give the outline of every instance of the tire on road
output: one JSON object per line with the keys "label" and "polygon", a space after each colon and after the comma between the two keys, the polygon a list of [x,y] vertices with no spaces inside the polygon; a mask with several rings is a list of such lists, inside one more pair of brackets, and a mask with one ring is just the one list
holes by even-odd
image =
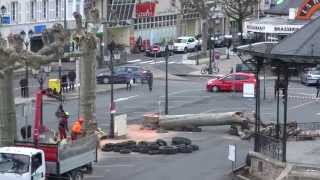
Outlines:
{"label": "tire on road", "polygon": [[131,152],[131,150],[129,149],[122,149],[118,152],[121,154],[130,154]]}
{"label": "tire on road", "polygon": [[189,145],[192,147],[193,151],[198,151],[199,150],[199,146],[197,145],[191,144],[193,145]]}
{"label": "tire on road", "polygon": [[167,155],[176,154],[178,150],[177,147],[173,146],[162,146],[160,147],[159,148],[160,154],[166,154]]}
{"label": "tire on road", "polygon": [[115,145],[112,144],[106,144],[100,149],[105,152],[109,152],[113,150],[113,146]]}
{"label": "tire on road", "polygon": [[149,150],[148,153],[150,155],[156,155],[160,154],[160,150]]}
{"label": "tire on road", "polygon": [[188,145],[192,144],[192,141],[190,139],[182,137],[173,137],[172,140],[172,145],[180,145],[181,144]]}
{"label": "tire on road", "polygon": [[156,142],[159,146],[167,146],[167,142],[165,140],[161,139],[157,139]]}

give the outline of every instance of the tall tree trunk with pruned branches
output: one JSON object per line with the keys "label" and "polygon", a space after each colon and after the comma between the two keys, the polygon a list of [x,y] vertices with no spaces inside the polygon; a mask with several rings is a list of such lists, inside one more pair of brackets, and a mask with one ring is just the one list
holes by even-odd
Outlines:
{"label": "tall tree trunk with pruned branches", "polygon": [[260,2],[257,0],[225,0],[224,7],[226,14],[231,18],[237,22],[238,26],[238,32],[240,32],[241,33],[240,38],[241,42],[243,39],[243,22],[247,17],[251,16],[254,12],[254,7]]}

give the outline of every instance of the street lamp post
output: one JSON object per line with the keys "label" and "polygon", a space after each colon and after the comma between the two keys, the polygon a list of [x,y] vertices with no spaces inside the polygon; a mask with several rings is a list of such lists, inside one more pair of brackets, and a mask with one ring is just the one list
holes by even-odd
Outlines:
{"label": "street lamp post", "polygon": [[[30,43],[30,39],[33,34],[33,32],[31,29],[28,33],[28,38],[26,38],[26,35],[25,31],[21,31],[20,34],[22,38],[24,41],[25,46],[27,51],[29,50]],[[29,67],[28,62],[24,62],[26,63],[25,72],[26,85],[25,90],[25,96],[28,97],[29,97]]]}
{"label": "street lamp post", "polygon": [[212,74],[212,38],[211,40],[212,36],[211,32],[210,31],[209,38],[209,63],[208,74]]}
{"label": "street lamp post", "polygon": [[111,105],[110,106],[110,129],[109,136],[110,138],[114,138],[114,116],[115,110],[114,93],[113,81],[114,71],[113,65],[114,53],[115,45],[114,41],[110,41],[112,42],[108,45],[108,48],[110,52],[110,68],[111,74],[110,78],[111,86],[111,94],[110,101]]}
{"label": "street lamp post", "polygon": [[165,115],[168,115],[168,63],[169,53],[169,49],[168,45],[166,45],[165,54],[166,54],[165,58],[166,76],[165,83],[166,81],[165,88]]}

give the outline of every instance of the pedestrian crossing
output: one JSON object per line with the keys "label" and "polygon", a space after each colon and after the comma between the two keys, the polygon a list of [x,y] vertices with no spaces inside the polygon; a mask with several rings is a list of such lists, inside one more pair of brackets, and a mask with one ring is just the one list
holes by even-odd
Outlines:
{"label": "pedestrian crossing", "polygon": [[[148,65],[163,64],[165,63],[165,60],[147,60],[136,59],[132,60],[128,60],[127,63],[131,64],[135,64]],[[169,64],[182,64],[182,62],[171,61],[169,62],[167,63]]]}

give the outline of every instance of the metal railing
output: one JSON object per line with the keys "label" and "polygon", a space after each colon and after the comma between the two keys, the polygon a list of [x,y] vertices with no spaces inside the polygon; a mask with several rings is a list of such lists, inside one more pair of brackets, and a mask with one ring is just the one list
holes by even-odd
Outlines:
{"label": "metal railing", "polygon": [[280,139],[272,138],[274,137],[267,136],[260,134],[258,134],[260,145],[260,153],[264,154],[265,155],[274,159],[281,160],[282,156],[282,143]]}

